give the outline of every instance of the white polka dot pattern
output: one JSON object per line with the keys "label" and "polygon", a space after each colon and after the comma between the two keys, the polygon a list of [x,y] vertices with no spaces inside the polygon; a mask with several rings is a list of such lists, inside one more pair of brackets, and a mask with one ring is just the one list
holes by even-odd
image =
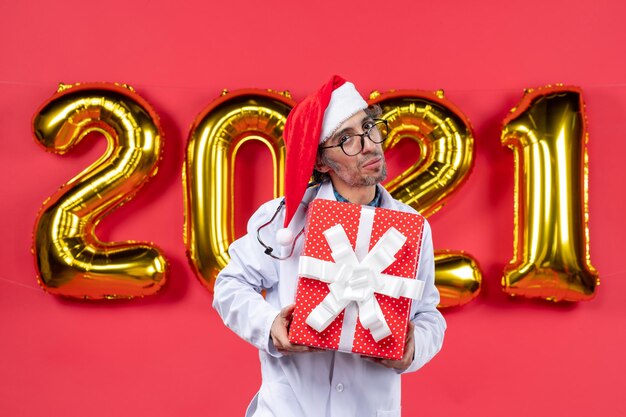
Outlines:
{"label": "white polka dot pattern", "polygon": [[[344,228],[353,248],[356,242],[361,206],[354,204],[319,199],[313,201],[309,206],[303,256],[310,256],[326,261],[333,261],[330,249],[322,233],[329,228],[340,223]],[[289,338],[292,343],[337,350],[343,321],[343,312],[320,334],[304,322],[311,312],[329,293],[328,285],[318,280],[300,277],[295,300],[296,306],[290,328]],[[424,220],[420,215],[392,210],[376,208],[370,246],[370,250],[390,226],[396,227],[408,240],[396,255],[397,260],[383,272],[390,275],[408,278],[415,278],[419,256]],[[357,322],[352,352],[372,356],[397,359],[402,358],[408,317],[412,300],[402,297],[397,299],[376,293],[377,299],[393,334],[377,343],[368,331]]]}

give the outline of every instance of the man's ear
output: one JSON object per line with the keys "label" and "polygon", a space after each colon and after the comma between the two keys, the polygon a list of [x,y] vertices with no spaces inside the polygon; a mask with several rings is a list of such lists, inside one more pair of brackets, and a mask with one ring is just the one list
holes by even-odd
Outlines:
{"label": "man's ear", "polygon": [[315,166],[314,164],[314,169],[318,171],[318,172],[325,173],[329,172],[331,169],[330,167],[323,163],[319,153],[318,153],[316,157]]}

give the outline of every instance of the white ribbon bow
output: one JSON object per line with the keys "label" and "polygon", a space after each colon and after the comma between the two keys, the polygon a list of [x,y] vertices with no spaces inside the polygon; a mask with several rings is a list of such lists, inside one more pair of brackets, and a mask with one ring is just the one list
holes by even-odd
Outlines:
{"label": "white ribbon bow", "polygon": [[380,306],[375,297],[375,293],[383,294],[396,298],[400,296],[420,300],[424,287],[423,281],[384,274],[381,273],[396,260],[395,256],[405,243],[407,238],[394,228],[389,228],[360,263],[341,224],[337,224],[323,233],[331,249],[331,254],[335,262],[329,262],[306,256],[301,256],[299,264],[299,276],[316,279],[329,284],[330,292],[319,305],[315,307],[306,320],[307,324],[319,332],[325,330],[346,307],[351,302],[357,302],[360,321],[364,328],[369,329],[376,343],[392,334]]}

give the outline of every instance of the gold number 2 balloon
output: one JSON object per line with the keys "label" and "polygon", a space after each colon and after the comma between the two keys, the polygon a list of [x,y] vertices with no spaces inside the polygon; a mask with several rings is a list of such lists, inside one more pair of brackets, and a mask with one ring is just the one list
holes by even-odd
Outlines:
{"label": "gold number 2 balloon", "polygon": [[[469,121],[458,108],[445,99],[442,90],[435,93],[413,90],[383,92],[373,92],[370,97],[370,104],[379,104],[383,111],[382,117],[388,121],[390,129],[389,139],[385,143],[385,149],[394,148],[402,139],[414,140],[420,146],[420,152],[416,162],[397,177],[392,180],[385,186],[395,198],[411,206],[426,216],[433,214],[441,208],[452,193],[456,191],[469,176],[473,160],[473,135]],[[466,304],[477,296],[480,290],[482,275],[476,259],[461,251],[444,250],[435,252],[435,280],[441,296],[440,307],[448,307]]]}
{"label": "gold number 2 balloon", "polygon": [[167,261],[158,249],[150,244],[142,244],[129,241],[110,243],[101,242],[95,234],[96,225],[107,214],[133,197],[138,190],[156,171],[162,147],[162,134],[158,117],[152,108],[129,87],[102,83],[68,86],[62,84],[56,94],[43,105],[33,118],[33,132],[38,142],[48,151],[65,154],[91,132],[100,132],[109,144],[104,155],[45,201],[36,221],[33,248],[40,285],[48,292],[66,296],[90,299],[127,298],[154,294],[166,281]]}
{"label": "gold number 2 balloon", "polygon": [[592,299],[599,281],[597,272],[590,263],[589,251],[587,174],[588,170],[586,143],[587,135],[585,113],[581,89],[573,87],[549,86],[535,91],[527,90],[520,104],[503,122],[502,143],[514,150],[515,172],[515,207],[514,256],[504,271],[502,282],[505,292],[511,295],[543,298],[556,301],[575,301]]}
{"label": "gold number 2 balloon", "polygon": [[243,143],[252,140],[260,141],[268,147],[272,156],[274,179],[274,196],[283,195],[283,183],[285,150],[282,134],[287,115],[295,104],[287,92],[279,93],[270,90],[250,89],[230,93],[224,92],[222,96],[210,104],[194,121],[189,136],[183,178],[185,193],[185,225],[184,238],[188,258],[197,276],[206,287],[211,291],[218,272],[229,262],[228,247],[235,239],[234,222],[234,168],[238,151]]}

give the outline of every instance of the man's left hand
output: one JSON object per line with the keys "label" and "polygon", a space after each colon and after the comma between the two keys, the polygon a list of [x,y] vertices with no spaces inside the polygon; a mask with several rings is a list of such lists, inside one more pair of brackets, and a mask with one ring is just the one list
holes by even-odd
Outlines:
{"label": "man's left hand", "polygon": [[379,363],[384,366],[395,369],[401,371],[405,371],[411,364],[414,358],[415,349],[414,332],[414,324],[409,320],[407,328],[407,336],[405,342],[405,346],[403,358],[399,360],[384,359],[380,358],[363,357],[374,362]]}

